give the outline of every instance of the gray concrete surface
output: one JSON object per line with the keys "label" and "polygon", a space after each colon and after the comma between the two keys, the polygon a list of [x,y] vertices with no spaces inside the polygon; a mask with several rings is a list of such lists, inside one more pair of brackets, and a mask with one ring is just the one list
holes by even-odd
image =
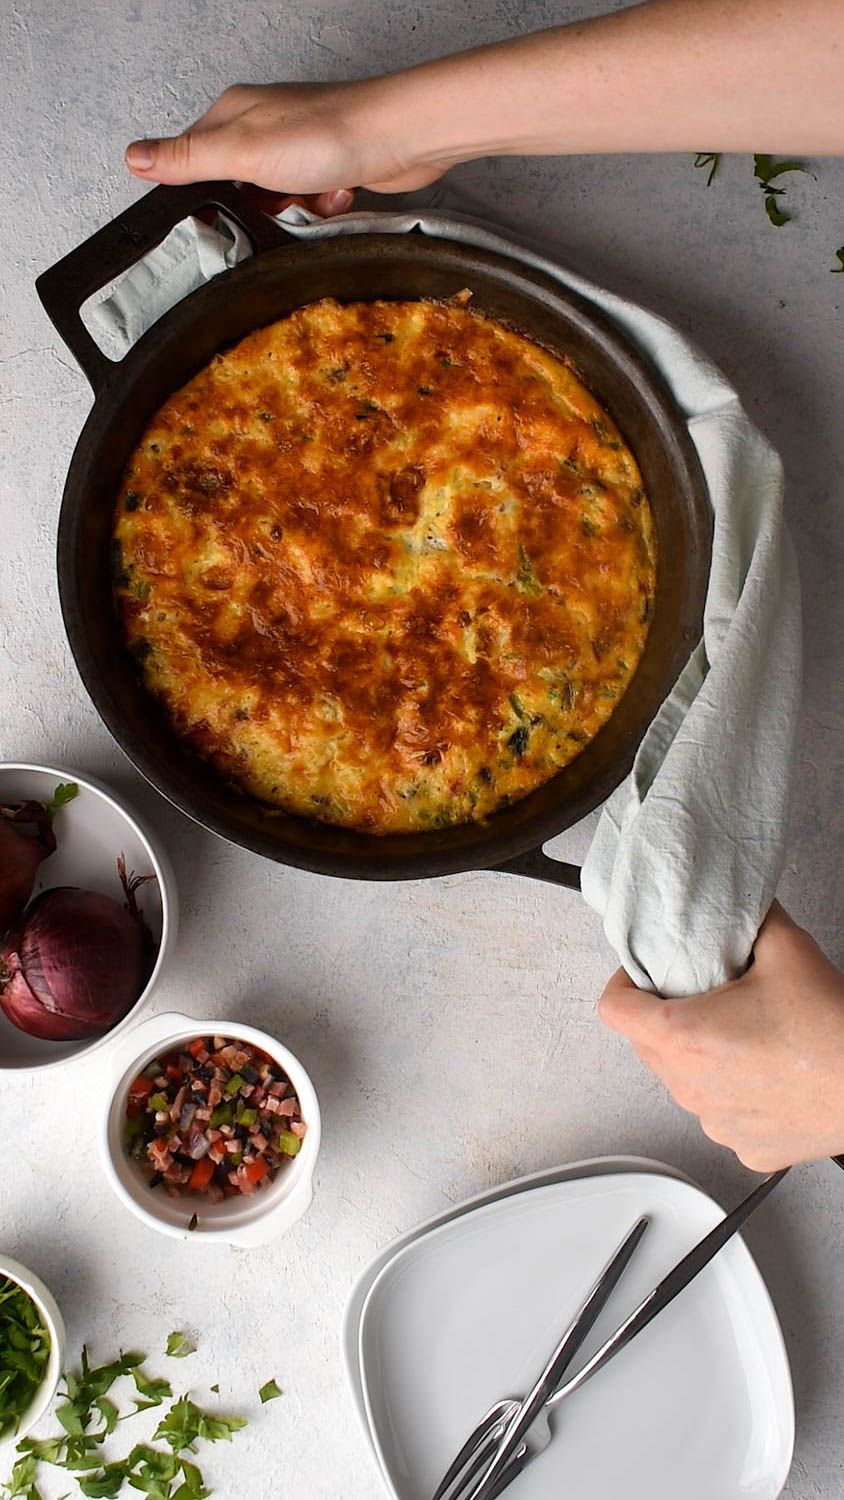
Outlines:
{"label": "gray concrete surface", "polygon": [[[237,1474],[261,1500],[283,1487],[310,1500],[363,1500],[378,1484],[343,1391],[336,1332],[350,1282],[376,1248],[413,1222],[491,1182],[577,1156],[621,1150],[658,1156],[687,1170],[726,1203],[747,1189],[748,1174],[709,1141],[594,1018],[594,1001],[613,963],[595,918],[574,896],[489,874],[395,887],[338,884],[262,863],[199,832],[149,791],[110,740],[77,679],[62,632],[52,563],[55,523],[64,472],[91,399],[85,382],[40,312],[33,277],[113,215],[138,191],[120,164],[127,139],[187,122],[229,81],[361,75],[599,9],[544,0],[325,0],[274,7],[265,0],[3,0],[0,275],[1,757],[61,762],[98,774],[131,797],[166,841],[178,870],[184,912],[182,942],[156,1003],[213,1015],[244,1014],[277,1027],[311,1069],[324,1103],[326,1134],[314,1211],[291,1238],[265,1255],[171,1245],[139,1227],[114,1202],[94,1159],[98,1073],[5,1081],[0,1089],[0,1246],[28,1260],[49,1280],[66,1311],[73,1346],[85,1336],[99,1354],[132,1345],[158,1350],[171,1327],[190,1326],[203,1335],[203,1351],[184,1378],[214,1382],[233,1406],[274,1373],[287,1395],[238,1440]],[[541,219],[547,244],[568,264],[669,316],[720,362],[783,457],[805,592],[807,673],[791,849],[781,895],[841,963],[844,564],[842,560],[844,278],[828,274],[844,235],[844,162],[815,162],[816,176],[788,182],[795,222],[778,232],[767,223],[747,158],[730,159],[710,190],[687,159],[491,160],[458,169],[433,195],[508,224]],[[796,1170],[748,1233],[780,1313],[793,1366],[799,1430],[788,1500],[829,1500],[844,1493],[841,1410],[844,1339],[844,1175],[824,1163]],[[230,1495],[235,1453],[207,1466]],[[560,840],[560,852],[583,853],[588,825]]]}

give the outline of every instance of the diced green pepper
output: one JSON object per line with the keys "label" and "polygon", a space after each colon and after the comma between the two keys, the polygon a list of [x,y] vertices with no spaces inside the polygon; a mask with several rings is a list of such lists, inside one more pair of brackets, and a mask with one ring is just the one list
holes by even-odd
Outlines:
{"label": "diced green pepper", "polygon": [[284,1154],[292,1157],[298,1154],[301,1148],[301,1139],[291,1131],[282,1131],[279,1135],[277,1144],[280,1151]]}
{"label": "diced green pepper", "polygon": [[234,1116],[234,1106],[230,1103],[225,1103],[218,1106],[212,1111],[209,1122],[212,1128],[217,1128],[221,1125],[228,1125],[232,1123]]}
{"label": "diced green pepper", "polygon": [[236,1117],[236,1123],[250,1128],[257,1123],[258,1113],[256,1108],[245,1108],[240,1110]]}
{"label": "diced green pepper", "polygon": [[150,1096],[149,1103],[149,1108],[156,1112],[163,1112],[169,1110],[170,1104],[166,1096],[163,1092],[159,1092]]}
{"label": "diced green pepper", "polygon": [[245,1085],[246,1081],[239,1073],[235,1073],[228,1083],[225,1088],[225,1092],[228,1097],[233,1097],[239,1092],[240,1088]]}

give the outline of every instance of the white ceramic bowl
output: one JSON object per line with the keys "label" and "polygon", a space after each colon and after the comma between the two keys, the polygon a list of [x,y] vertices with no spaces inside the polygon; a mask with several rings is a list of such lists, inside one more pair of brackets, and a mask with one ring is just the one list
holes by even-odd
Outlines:
{"label": "white ceramic bowl", "polygon": [[0,1280],[7,1277],[16,1282],[35,1303],[43,1325],[50,1335],[50,1354],[44,1377],[29,1406],[23,1414],[17,1432],[0,1439],[0,1452],[11,1447],[25,1437],[45,1412],[55,1396],[64,1365],[66,1339],[63,1319],[54,1298],[39,1278],[16,1260],[0,1255]]}
{"label": "white ceramic bowl", "polygon": [[175,936],[177,913],[175,883],[168,859],[128,808],[100,784],[72,770],[20,763],[0,764],[0,803],[31,800],[50,802],[58,783],[75,782],[79,788],[78,796],[59,810],[55,823],[58,849],[39,866],[33,894],[61,885],[72,885],[109,895],[122,903],[124,899],[117,868],[117,856],[123,854],[128,872],[156,874],[157,879],[140,887],[136,898],[157,944],[156,962],[145,989],[122,1021],[101,1036],[68,1042],[53,1042],[31,1037],[13,1025],[0,1010],[0,1070],[38,1070],[78,1060],[109,1043],[133,1024],[158,982]]}
{"label": "white ceramic bowl", "polygon": [[[127,1036],[113,1061],[115,1082],[102,1122],[101,1147],[105,1170],[112,1188],[132,1213],[146,1225],[174,1238],[252,1246],[269,1244],[299,1220],[312,1202],[312,1180],[321,1137],[320,1109],[312,1081],[301,1063],[271,1035],[237,1021],[194,1019],[176,1012],[145,1019]],[[216,1035],[260,1047],[282,1067],[298,1097],[307,1131],[300,1152],[279,1173],[269,1186],[249,1196],[232,1197],[214,1205],[195,1194],[174,1198],[150,1186],[140,1165],[127,1157],[123,1137],[128,1091],[134,1079],[159,1054],[175,1048],[201,1035]],[[188,1228],[194,1212],[199,1222],[193,1231]]]}

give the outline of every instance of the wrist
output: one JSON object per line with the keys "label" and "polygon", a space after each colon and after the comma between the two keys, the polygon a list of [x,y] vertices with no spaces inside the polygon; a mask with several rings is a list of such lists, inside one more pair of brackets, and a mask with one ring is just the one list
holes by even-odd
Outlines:
{"label": "wrist", "polygon": [[518,143],[503,140],[494,127],[494,114],[485,98],[490,48],[481,52],[459,54],[365,82],[360,102],[360,123],[368,141],[378,139],[388,146],[402,171],[450,166],[485,156],[519,149]]}

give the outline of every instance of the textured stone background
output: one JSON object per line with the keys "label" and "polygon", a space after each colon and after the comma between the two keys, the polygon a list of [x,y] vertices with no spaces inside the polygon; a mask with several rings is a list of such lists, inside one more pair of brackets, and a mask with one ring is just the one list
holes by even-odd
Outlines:
{"label": "textured stone background", "polygon": [[[104,1355],[119,1343],[157,1349],[172,1326],[204,1332],[203,1350],[184,1377],[220,1384],[233,1405],[274,1372],[288,1394],[238,1440],[241,1486],[262,1499],[281,1486],[311,1500],[362,1500],[378,1487],[342,1387],[337,1345],[340,1312],[352,1280],[378,1246],[417,1220],[489,1183],[574,1157],[621,1150],[661,1157],[685,1169],[727,1203],[748,1188],[748,1175],[666,1100],[662,1090],[594,1020],[594,1000],[613,964],[594,916],[574,896],[491,874],[394,887],[340,884],[262,863],[201,833],[147,789],[111,741],[79,685],[63,636],[54,582],[53,536],[64,473],[91,399],[86,383],[40,312],[33,277],[117,212],[138,191],[120,164],[124,143],[137,134],[179,128],[229,82],[364,75],[601,8],[546,0],[329,0],[275,7],[257,0],[5,0],[2,10],[0,473],[2,477],[0,758],[46,760],[94,772],[130,796],[165,840],[177,868],[184,913],[180,946],[155,1003],[216,1017],[235,1013],[277,1029],[312,1071],[324,1105],[325,1139],[313,1211],[292,1236],[265,1255],[173,1244],[145,1230],[118,1208],[96,1166],[96,1070],[5,1081],[0,1089],[0,1244],[42,1272],[66,1310],[73,1345],[85,1337]],[[729,161],[709,192],[687,158],[485,161],[454,172],[444,198],[506,223],[543,219],[548,243],[570,265],[671,317],[721,363],[784,458],[805,590],[807,673],[791,855],[781,894],[839,961],[842,870],[842,357],[844,281],[828,273],[844,235],[844,162],[816,162],[817,177],[788,180],[795,223],[777,232],[766,221],[747,157]],[[798,1439],[789,1500],[828,1499],[844,1490],[841,1371],[844,1342],[844,1178],[829,1163],[796,1171],[748,1232],[784,1323],[798,1399]],[[560,853],[582,854],[590,836],[586,825],[560,841]],[[230,1495],[234,1452],[207,1466]]]}

